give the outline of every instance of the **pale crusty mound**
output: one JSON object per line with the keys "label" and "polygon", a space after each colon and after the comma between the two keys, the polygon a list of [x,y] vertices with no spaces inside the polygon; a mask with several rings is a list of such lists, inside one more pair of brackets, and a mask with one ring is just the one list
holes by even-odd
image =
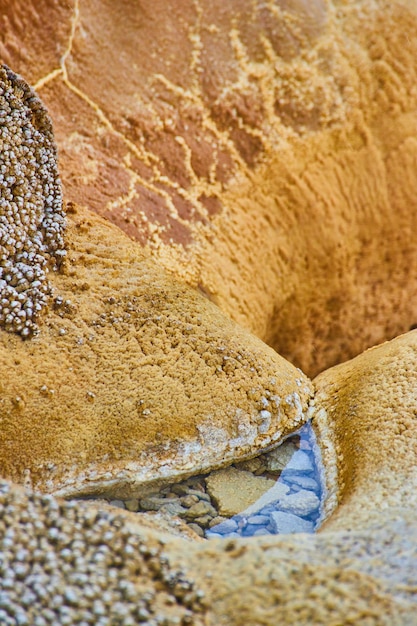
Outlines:
{"label": "pale crusty mound", "polygon": [[138,491],[142,485],[227,464],[236,459],[247,457],[281,439],[304,422],[312,385],[305,376],[262,342],[229,320],[218,308],[197,291],[178,282],[154,263],[121,230],[94,214],[71,206],[68,213],[67,258],[60,273],[50,276],[55,295],[50,311],[43,318],[40,335],[29,342],[4,332],[0,336],[1,424],[1,475],[46,491],[64,494],[107,492],[124,496]]}
{"label": "pale crusty mound", "polygon": [[0,487],[0,514],[1,590],[0,623],[5,626],[22,625],[54,626],[58,625],[133,626],[139,624],[175,626],[202,625],[204,591],[182,570],[171,566],[160,537],[155,532],[153,537],[130,532],[128,516],[120,517],[116,511],[100,510],[77,503],[60,502],[51,497],[31,493],[27,494],[20,488],[1,482]]}
{"label": "pale crusty mound", "polygon": [[376,344],[408,330],[417,320],[417,253],[414,238],[417,231],[416,132],[417,112],[417,9],[414,1],[367,1],[235,0],[210,2],[178,0],[167,9],[166,0],[124,0],[123,4],[106,0],[58,1],[16,0],[11,8],[5,0],[0,33],[0,57],[37,87],[54,119],[66,197],[99,212],[144,244],[160,262],[193,285],[198,285],[226,312],[311,376]]}

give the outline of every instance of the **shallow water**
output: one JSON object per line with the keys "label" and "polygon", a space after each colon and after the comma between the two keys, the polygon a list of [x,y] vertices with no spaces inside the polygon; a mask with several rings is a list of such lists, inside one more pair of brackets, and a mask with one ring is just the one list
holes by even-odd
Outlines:
{"label": "shallow water", "polygon": [[244,511],[206,531],[206,538],[246,537],[264,535],[286,534],[299,532],[312,533],[316,531],[322,521],[324,488],[323,483],[323,468],[320,452],[311,423],[307,423],[296,433],[300,438],[300,445],[299,450],[295,451],[274,486],[253,504]]}

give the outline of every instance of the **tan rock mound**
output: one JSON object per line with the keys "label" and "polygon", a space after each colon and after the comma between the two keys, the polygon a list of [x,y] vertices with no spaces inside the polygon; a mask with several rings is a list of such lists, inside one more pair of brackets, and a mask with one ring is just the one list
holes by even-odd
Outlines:
{"label": "tan rock mound", "polygon": [[417,258],[414,234],[417,230],[416,111],[417,10],[414,1],[341,2],[284,0],[248,2],[241,0],[208,3],[180,0],[167,7],[165,0],[125,0],[122,5],[108,0],[16,0],[0,0],[0,58],[37,86],[53,117],[60,153],[63,181],[68,199],[83,204],[115,222],[152,251],[165,266],[195,286],[199,285],[221,308],[311,376],[378,343],[406,331],[415,323]]}
{"label": "tan rock mound", "polygon": [[[4,331],[0,335],[1,422],[0,441],[2,446],[1,475],[46,491],[66,494],[106,492],[126,496],[154,483],[180,475],[217,467],[276,442],[303,421],[312,386],[306,377],[256,338],[234,324],[200,293],[173,280],[119,230],[92,213],[71,206],[67,242],[63,239],[65,223],[51,123],[41,102],[20,77],[5,67],[0,68],[0,157],[1,163],[0,232],[0,325],[27,338],[38,333],[38,322],[43,331],[28,343]],[[47,268],[60,266],[62,271],[47,280]],[[48,312],[41,315],[53,291],[56,295]]]}
{"label": "tan rock mound", "polygon": [[315,392],[315,416],[313,421],[319,434],[319,440],[328,472],[331,507],[339,503],[339,508],[327,522],[326,527],[332,529],[359,527],[368,517],[391,507],[402,507],[415,508],[417,500],[417,331],[413,331],[367,351],[350,361],[330,369],[320,375],[314,380]]}
{"label": "tan rock mound", "polygon": [[28,342],[6,332],[0,333],[1,449],[0,474],[19,482],[25,480],[40,490],[65,494],[107,492],[125,496],[140,490],[140,485],[218,466],[252,455],[275,442],[302,424],[312,386],[306,377],[264,344],[229,320],[218,308],[199,293],[178,282],[155,265],[123,232],[94,214],[72,207],[68,216],[67,259],[60,273],[49,276],[56,296],[49,311],[43,316],[40,335]]}
{"label": "tan rock mound", "polygon": [[[417,571],[415,565],[417,546],[416,503],[414,475],[417,458],[415,425],[416,363],[416,333],[411,333],[367,352],[348,363],[329,370],[316,379],[316,417],[323,435],[326,416],[338,454],[339,475],[342,479],[339,508],[318,534],[194,542],[178,537],[178,529],[153,523],[146,517],[90,503],[62,501],[24,491],[7,483],[0,488],[0,538],[2,590],[0,617],[6,625],[17,619],[31,624],[40,615],[46,624],[64,623],[73,624],[92,615],[96,623],[116,623],[120,619],[149,623],[213,625],[330,624],[410,625],[415,622]],[[36,586],[31,570],[37,568]]]}
{"label": "tan rock mound", "polygon": [[[224,465],[278,441],[305,420],[311,384],[306,377],[259,340],[236,325],[200,293],[174,280],[120,230],[91,212],[71,206],[64,251],[64,217],[51,124],[40,101],[22,79],[3,66],[0,70],[0,151],[1,171],[0,224],[0,325],[27,338],[42,331],[28,342],[6,331],[0,332],[1,448],[0,474],[19,482],[25,482],[47,492],[128,495],[155,482]],[[47,275],[48,265],[58,269],[58,260],[61,272]]]}

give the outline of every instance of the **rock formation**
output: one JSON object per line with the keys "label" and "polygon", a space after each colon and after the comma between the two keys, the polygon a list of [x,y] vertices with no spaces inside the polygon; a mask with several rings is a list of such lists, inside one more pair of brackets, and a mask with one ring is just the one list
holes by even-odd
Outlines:
{"label": "rock formation", "polygon": [[417,30],[415,1],[317,1],[229,2],[227,12],[222,2],[208,3],[180,0],[167,11],[165,0],[123,1],[123,6],[104,0],[16,1],[0,0],[0,58],[35,86],[53,117],[60,157],[60,168],[67,199],[85,205],[116,223],[150,250],[161,264],[204,292],[225,311],[310,376],[411,328],[417,307],[415,234],[417,227],[415,167],[417,156],[415,135]]}
{"label": "rock formation", "polygon": [[[0,2],[0,60],[26,76],[45,100],[55,124],[69,213],[66,238],[51,130],[43,106],[21,79],[4,67],[0,74],[1,203],[0,420],[0,622],[6,624],[184,624],[415,624],[417,576],[416,473],[417,332],[410,332],[323,372],[327,368],[416,323],[416,138],[417,6],[415,1],[289,2],[210,4],[180,0],[169,12],[162,0],[116,3],[100,0]],[[292,431],[310,416],[316,429],[326,466],[328,520],[317,535],[203,541],[155,517],[118,511],[100,503],[66,502],[44,493],[131,496],[157,483],[246,459]],[[311,382],[296,366],[319,375]],[[267,340],[295,366],[260,340]]]}
{"label": "rock formation", "polygon": [[[117,496],[137,495],[141,486],[216,467],[252,455],[278,441],[305,420],[308,400],[312,393],[311,384],[303,374],[251,334],[238,327],[200,293],[173,279],[119,229],[94,214],[71,205],[68,212],[67,257],[59,272],[50,276],[50,287],[54,292],[53,306],[43,316],[41,333],[27,345],[11,333],[0,333],[2,402],[0,439],[2,447],[0,472],[5,477],[46,491],[68,495],[106,492]],[[57,176],[37,190],[37,204],[24,184],[32,184],[46,162],[52,175],[57,170],[55,151],[45,151],[44,143],[52,141],[51,129],[37,124],[36,134],[28,136],[30,159],[23,160],[21,180],[16,181],[19,160],[14,165],[15,176],[5,176],[2,193],[18,199],[9,203],[15,209],[1,231],[6,251],[11,237],[18,252],[8,260],[2,276],[15,278],[21,269],[21,250],[27,248],[26,267],[36,279],[40,253],[30,249],[21,222],[44,253],[56,254],[57,244],[51,233],[61,238],[62,213],[50,216],[49,203],[54,207],[61,197]],[[15,121],[14,134],[9,134],[6,155],[26,155],[24,142],[33,105],[23,80],[3,69],[3,110],[13,107]],[[6,323],[14,302],[3,295],[1,310]],[[26,301],[35,299],[29,290],[21,289]],[[20,290],[20,282],[4,289]],[[8,217],[8,205],[2,207],[2,215]],[[46,212],[42,222],[38,205]]]}
{"label": "rock formation", "polygon": [[[250,625],[284,623],[315,624],[354,623],[411,625],[415,622],[417,537],[415,482],[416,453],[415,382],[417,333],[413,332],[376,348],[343,365],[333,368],[316,379],[316,404],[323,403],[320,429],[323,434],[326,414],[341,473],[348,471],[353,475],[348,489],[341,481],[339,508],[318,534],[215,541],[192,541],[172,536],[145,517],[93,503],[60,501],[52,497],[24,492],[22,488],[3,483],[0,490],[1,618],[3,624],[84,624],[168,624]],[[351,424],[346,435],[346,420]],[[384,401],[379,405],[382,389]],[[389,454],[384,450],[391,442]]]}

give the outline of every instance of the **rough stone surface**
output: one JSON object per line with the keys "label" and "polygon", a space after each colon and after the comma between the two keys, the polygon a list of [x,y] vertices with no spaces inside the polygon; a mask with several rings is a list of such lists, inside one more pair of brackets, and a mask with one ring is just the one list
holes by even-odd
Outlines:
{"label": "rough stone surface", "polygon": [[373,626],[397,624],[407,626],[415,623],[417,577],[415,563],[417,556],[417,528],[414,510],[397,508],[386,510],[352,530],[326,531],[319,535],[300,534],[277,538],[263,537],[205,542],[200,539],[190,542],[157,530],[135,514],[110,508],[100,510],[92,503],[63,503],[53,498],[23,492],[21,488],[3,484],[0,491],[1,610],[0,617],[5,625],[41,623],[52,626],[57,623],[78,624],[91,621],[101,625],[138,623],[175,625],[236,626],[243,624],[304,624],[365,623]]}
{"label": "rough stone surface", "polygon": [[302,490],[296,493],[287,495],[279,499],[279,507],[284,511],[290,511],[302,517],[308,516],[319,509],[320,501],[318,497],[310,491]]}
{"label": "rough stone surface", "polygon": [[275,481],[259,477],[257,477],[248,472],[235,469],[236,468],[227,468],[210,474],[206,479],[207,489],[210,495],[216,504],[219,511],[220,515],[232,516],[243,511],[256,501],[267,491],[275,485]]}
{"label": "rough stone surface", "polygon": [[[2,450],[0,470],[3,476],[49,492],[84,495],[107,492],[115,498],[137,496],[141,487],[198,471],[208,470],[248,456],[288,434],[303,422],[312,385],[305,376],[266,345],[231,321],[206,297],[167,274],[119,229],[89,211],[68,204],[67,256],[59,274],[51,275],[51,287],[56,292],[53,304],[43,317],[42,332],[27,346],[16,335],[0,334],[1,403],[0,409]],[[40,252],[61,257],[63,216],[56,158],[49,118],[24,80],[3,69],[0,74],[1,149],[1,175],[0,240],[0,318],[6,327],[30,336],[36,329],[27,311],[37,308],[35,293],[40,284],[42,305],[45,289],[39,280],[29,281],[29,270],[37,280],[47,265]],[[29,326],[19,317],[24,310]]]}
{"label": "rough stone surface", "polygon": [[62,503],[50,497],[31,494],[27,496],[20,490],[12,490],[4,482],[0,489],[0,598],[0,622],[6,626],[20,625],[92,624],[100,625],[121,624],[203,624],[201,599],[203,595],[198,586],[180,569],[172,569],[157,535],[149,541],[129,531],[129,517],[120,518],[115,509],[96,509],[85,503]]}
{"label": "rough stone surface", "polygon": [[299,533],[309,533],[313,531],[314,527],[314,523],[310,521],[302,519],[296,515],[283,511],[278,511],[271,514],[271,520],[274,532],[278,534]]}
{"label": "rough stone surface", "polygon": [[393,506],[414,507],[417,490],[417,369],[417,331],[412,331],[391,341],[367,351],[350,361],[323,373],[313,381],[316,388],[314,421],[327,472],[330,508],[335,508],[338,502],[344,503],[327,522],[330,528],[349,528],[351,524],[357,525],[357,517],[364,517],[371,511],[380,511]]}
{"label": "rough stone surface", "polygon": [[[288,434],[304,421],[311,385],[306,377],[259,340],[233,323],[213,304],[196,291],[176,281],[162,270],[117,228],[80,208],[70,207],[68,214],[68,257],[60,273],[50,278],[56,294],[55,304],[44,316],[40,335],[28,345],[9,333],[0,334],[0,364],[2,391],[0,440],[2,449],[0,468],[2,475],[47,491],[68,494],[110,493],[115,497],[131,498],[146,483],[174,479],[188,473],[198,473],[249,455]],[[267,401],[271,416],[266,430],[262,412]]]}
{"label": "rough stone surface", "polygon": [[289,491],[289,487],[285,484],[281,482],[275,482],[268,491],[263,494],[254,502],[242,512],[247,516],[248,516],[273,502],[275,502],[280,499],[284,497]]}
{"label": "rough stone surface", "polygon": [[[415,324],[417,302],[416,201],[417,7],[414,0],[362,0],[330,2],[258,2],[204,3],[181,0],[167,13],[164,0],[116,3],[106,0],[0,1],[0,57],[35,84],[49,105],[56,125],[67,198],[85,204],[121,226],[174,274],[193,286],[311,375]],[[320,624],[415,625],[417,596],[416,449],[416,333],[410,333],[318,376],[311,409],[325,459],[329,490],[328,511],[339,505],[319,534],[192,543],[155,531],[143,516],[90,503],[66,503],[4,484],[0,494],[1,587],[0,622],[7,624],[123,623],[221,625]],[[210,389],[210,410],[220,397],[215,376],[230,382],[233,407],[242,382],[233,380],[243,341],[253,348],[251,365],[262,382],[246,406],[256,406],[257,430],[264,443],[268,429],[276,430],[261,371],[253,364],[268,355],[267,378],[277,358],[221,317],[215,308],[155,269],[144,253],[122,241],[120,234],[82,209],[72,209],[69,254],[62,273],[50,279],[59,296],[42,321],[41,335],[24,344],[19,337],[0,333],[2,473],[54,490],[57,473],[84,481],[92,455],[99,454],[112,472],[133,451],[125,447],[140,418],[149,439],[154,459],[164,452],[161,432],[175,442],[189,441],[202,414],[193,406],[186,413],[175,392],[183,360],[167,369],[161,336],[169,310],[187,334],[189,309],[178,307],[178,299],[195,304],[194,336],[205,385],[195,391],[199,399]],[[184,398],[193,398],[196,362],[184,369]],[[205,431],[198,441],[208,448],[233,436]],[[154,380],[151,393],[138,408],[130,403]],[[136,484],[136,470],[129,469],[116,485]],[[286,407],[292,420],[298,404],[287,393]],[[155,414],[166,390],[170,411]],[[234,335],[223,360],[215,351]],[[139,285],[141,307],[129,307]],[[173,413],[173,408],[190,423],[191,433]],[[221,401],[215,414],[231,418]],[[140,347],[128,328],[142,331]],[[290,368],[292,382],[308,386]],[[132,387],[119,397],[122,382],[130,381]]]}
{"label": "rough stone surface", "polygon": [[405,330],[417,322],[417,254],[414,237],[417,228],[416,134],[417,26],[415,0],[294,1],[277,0],[273,2],[230,0],[226,12],[222,2],[179,0],[167,12],[165,0],[124,0],[123,5],[107,0],[15,0],[0,0],[0,57],[38,89],[54,120],[66,198],[89,206],[142,242],[163,265],[199,288],[238,321],[311,376]]}
{"label": "rough stone surface", "polygon": [[297,450],[291,457],[286,466],[286,472],[292,472],[301,473],[307,471],[313,470],[311,461],[308,455],[302,450]]}
{"label": "rough stone surface", "polygon": [[293,455],[298,449],[295,443],[287,441],[289,442],[283,442],[283,444],[269,453],[266,458],[267,466],[268,470],[273,471],[281,471],[288,463]]}

